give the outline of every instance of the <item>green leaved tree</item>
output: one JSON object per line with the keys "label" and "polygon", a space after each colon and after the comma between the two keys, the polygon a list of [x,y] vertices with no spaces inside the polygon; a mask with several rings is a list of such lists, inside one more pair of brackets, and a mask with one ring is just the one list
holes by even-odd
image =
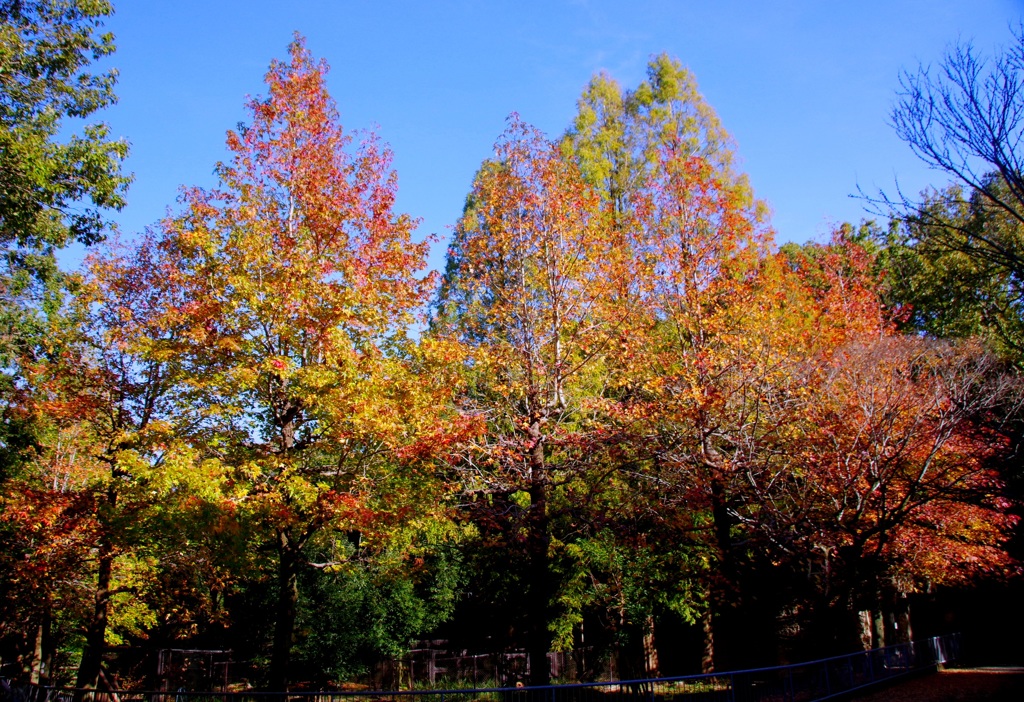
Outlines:
{"label": "green leaved tree", "polygon": [[101,32],[103,19],[112,13],[111,3],[100,0],[6,0],[0,4],[0,186],[0,359],[6,364],[39,333],[38,312],[54,312],[55,287],[61,277],[53,254],[73,241],[88,245],[102,239],[109,225],[105,211],[121,208],[130,178],[120,172],[128,147],[124,140],[110,140],[108,127],[101,123],[86,125],[66,139],[59,138],[70,120],[82,120],[117,101],[113,91],[117,71],[92,72],[91,63],[114,52],[113,35]]}

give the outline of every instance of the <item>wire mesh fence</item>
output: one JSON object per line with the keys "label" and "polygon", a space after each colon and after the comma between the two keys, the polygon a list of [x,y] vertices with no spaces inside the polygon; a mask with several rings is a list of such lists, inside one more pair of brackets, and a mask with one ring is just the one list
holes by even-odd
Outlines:
{"label": "wire mesh fence", "polygon": [[806,702],[829,699],[938,665],[955,663],[961,656],[959,635],[950,635],[786,666],[669,678],[527,687],[508,687],[374,691],[288,692],[200,692],[184,690],[152,692],[96,691],[26,685],[5,687],[2,702]]}

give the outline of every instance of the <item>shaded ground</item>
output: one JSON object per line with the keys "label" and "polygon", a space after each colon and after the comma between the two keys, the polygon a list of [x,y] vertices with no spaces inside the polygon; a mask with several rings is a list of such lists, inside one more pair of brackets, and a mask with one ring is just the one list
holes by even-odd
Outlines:
{"label": "shaded ground", "polygon": [[948,670],[922,677],[856,698],[857,702],[1019,702],[1024,701],[1024,668],[981,668]]}

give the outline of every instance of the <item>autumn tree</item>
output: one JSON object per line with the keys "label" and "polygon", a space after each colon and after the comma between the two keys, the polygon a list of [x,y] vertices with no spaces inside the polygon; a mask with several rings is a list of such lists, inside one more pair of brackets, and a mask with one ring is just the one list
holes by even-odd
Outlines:
{"label": "autumn tree", "polygon": [[796,306],[803,300],[787,271],[769,257],[772,233],[763,222],[759,206],[744,185],[717,171],[706,160],[665,149],[638,207],[640,226],[636,250],[643,253],[644,268],[639,277],[646,316],[639,362],[627,371],[636,389],[631,400],[632,412],[640,413],[654,441],[653,449],[662,475],[690,498],[690,509],[706,514],[705,547],[713,565],[704,582],[705,670],[711,669],[715,660],[714,621],[727,602],[735,600],[741,553],[737,546],[746,521],[751,477],[756,476],[773,457],[762,452],[763,440],[788,419],[784,407],[773,407],[787,370],[801,352],[806,323]]}
{"label": "autumn tree", "polygon": [[612,77],[602,72],[592,78],[577,102],[577,114],[563,141],[563,149],[578,163],[584,178],[598,190],[608,208],[620,220],[635,207],[637,194],[646,188],[648,178],[657,170],[661,151],[668,148],[679,154],[702,158],[722,174],[729,171],[734,160],[732,141],[714,111],[700,93],[694,75],[675,59],[663,54],[652,58],[647,67],[647,79],[634,89],[625,89]]}
{"label": "autumn tree", "polygon": [[[794,534],[802,534],[791,546],[804,555],[806,572],[815,573],[819,595],[840,613],[840,618],[821,617],[835,625],[841,643],[850,645],[854,631],[877,646],[910,639],[910,626],[905,603],[907,595],[939,584],[960,583],[1004,569],[1010,562],[1003,545],[1014,522],[994,462],[1010,450],[997,418],[1017,402],[1016,382],[978,342],[950,343],[896,335],[852,340],[803,377],[814,393],[806,400],[807,426],[792,453],[791,473]],[[873,634],[866,634],[866,624],[853,617],[859,611],[872,612]],[[883,615],[900,617],[896,627],[882,625]]]}
{"label": "autumn tree", "polygon": [[[765,515],[775,515],[761,524],[773,545],[776,560],[806,575],[808,588],[800,608],[827,610],[810,616],[832,630],[816,632],[822,642],[833,636],[838,651],[860,643],[881,645],[887,638],[882,616],[906,615],[906,595],[940,582],[963,582],[1009,562],[1002,544],[1013,519],[995,468],[1011,445],[1006,419],[1016,414],[1015,375],[978,339],[944,342],[899,334],[899,326],[913,310],[882,303],[890,287],[892,252],[877,247],[878,232],[867,224],[858,231],[845,224],[827,245],[786,246],[782,254],[804,282],[820,321],[814,324],[823,343],[793,371],[803,392],[793,398],[797,405],[791,428],[777,449],[789,456],[785,470],[771,475],[776,490],[772,502],[759,501]],[[907,538],[917,545],[905,549],[896,545]],[[922,557],[929,552],[943,552],[941,560]]]}
{"label": "autumn tree", "polygon": [[496,157],[481,168],[452,241],[434,327],[437,335],[455,337],[468,347],[468,388],[462,409],[487,418],[487,432],[467,453],[461,466],[469,491],[511,501],[525,509],[526,588],[531,678],[537,684],[547,684],[550,673],[546,656],[551,644],[552,599],[556,593],[551,567],[553,490],[587,467],[588,456],[580,442],[587,433],[587,402],[601,394],[603,357],[629,317],[624,308],[611,312],[629,278],[624,273],[623,248],[617,245],[600,210],[600,200],[559,148],[514,115],[496,147]]}
{"label": "autumn tree", "polygon": [[288,62],[274,61],[266,76],[268,96],[249,100],[250,124],[228,134],[229,160],[217,166],[220,187],[210,190],[194,188],[183,191],[183,211],[161,223],[155,245],[175,267],[167,278],[181,302],[161,308],[163,328],[181,330],[173,340],[153,339],[153,353],[179,363],[186,377],[180,409],[193,415],[193,440],[231,466],[246,489],[245,505],[269,531],[277,557],[275,629],[269,679],[271,689],[286,689],[297,611],[299,570],[310,565],[303,549],[328,526],[358,534],[367,542],[418,504],[428,509],[440,503],[417,492],[429,484],[430,473],[399,467],[403,457],[416,464],[432,410],[442,404],[434,394],[447,377],[434,372],[438,385],[413,378],[413,363],[429,364],[430,346],[415,351],[406,333],[433,282],[421,274],[428,245],[412,240],[413,219],[394,212],[397,178],[390,168],[390,151],[369,134],[357,142],[339,126],[337,110],[325,87],[326,64],[314,60],[299,37],[290,45]]}
{"label": "autumn tree", "polygon": [[[753,274],[771,242],[764,226],[764,207],[754,199],[745,178],[734,171],[734,144],[715,113],[700,93],[693,75],[676,60],[662,54],[651,59],[646,78],[637,88],[624,90],[611,76],[600,74],[591,81],[578,102],[578,112],[562,143],[563,152],[577,163],[583,175],[602,198],[602,209],[633,265],[631,288],[618,290],[619,299],[637,309],[627,344],[610,356],[609,368],[616,381],[616,401],[631,409],[612,413],[620,433],[632,444],[650,484],[685,483],[679,476],[668,478],[669,466],[679,466],[650,439],[662,435],[653,417],[673,417],[668,405],[657,411],[653,388],[666,381],[659,375],[676,372],[663,365],[669,328],[675,322],[699,329],[700,344],[714,345],[721,336],[713,328],[712,318],[733,303],[738,311],[742,294],[725,303],[729,275],[743,287],[743,265]],[[651,511],[671,514],[680,502],[661,493]],[[653,621],[650,609],[642,624],[646,651],[653,650]],[[691,523],[678,533],[681,540],[693,545]],[[689,295],[690,299],[669,303],[668,294]],[[679,313],[696,315],[689,323],[672,316]],[[705,313],[692,308],[700,297]],[[693,351],[679,348],[680,361]],[[720,297],[719,311],[711,311],[716,296]],[[680,487],[680,493],[695,497],[690,489]],[[677,445],[671,440],[665,440],[665,447]]]}
{"label": "autumn tree", "polygon": [[[58,319],[63,311],[64,277],[57,265],[56,252],[72,242],[91,244],[102,239],[109,224],[106,211],[122,207],[128,179],[119,169],[127,153],[127,142],[110,139],[107,126],[97,123],[72,131],[67,120],[84,119],[114,102],[115,71],[92,72],[91,63],[114,52],[113,36],[102,32],[102,21],[113,12],[108,2],[34,0],[0,3],[0,44],[0,162],[0,360],[5,370],[0,376],[3,420],[0,424],[0,478],[30,478],[37,472],[36,449],[52,437],[53,425],[29,408],[34,404],[24,377],[24,364],[47,356],[46,334],[63,334]],[[29,628],[42,632],[48,617],[44,610]],[[58,522],[59,510],[49,513]],[[33,675],[39,674],[38,655]]]}
{"label": "autumn tree", "polygon": [[151,614],[145,607],[126,607],[129,592],[141,600],[154,572],[148,563],[170,535],[161,519],[169,513],[184,517],[183,505],[191,498],[218,502],[220,474],[215,463],[205,462],[177,435],[170,400],[179,378],[172,360],[149,355],[147,341],[160,334],[153,312],[168,303],[167,268],[144,253],[128,257],[111,254],[94,258],[88,275],[59,324],[54,322],[42,353],[22,363],[26,392],[19,410],[30,415],[40,430],[20,479],[7,485],[5,522],[14,528],[14,547],[23,559],[12,574],[21,590],[30,620],[39,622],[32,677],[38,678],[41,657],[51,655],[55,644],[48,640],[50,622],[59,618],[81,622],[84,634],[76,687],[94,688],[103,681],[102,658],[115,621],[119,634],[135,629]]}
{"label": "autumn tree", "polygon": [[[40,345],[60,315],[65,292],[63,276],[58,267],[55,253],[75,240],[88,245],[102,238],[108,225],[106,210],[121,208],[129,178],[120,173],[120,165],[127,153],[127,142],[110,140],[105,124],[93,124],[74,131],[66,120],[86,118],[114,102],[115,71],[91,72],[91,62],[114,52],[113,36],[101,33],[103,19],[113,11],[107,2],[38,2],[0,2],[0,43],[4,48],[0,55],[0,306],[0,470],[0,482],[35,472],[34,449],[49,430],[27,406],[31,402],[20,366],[46,352]],[[26,624],[41,645],[46,616]]]}

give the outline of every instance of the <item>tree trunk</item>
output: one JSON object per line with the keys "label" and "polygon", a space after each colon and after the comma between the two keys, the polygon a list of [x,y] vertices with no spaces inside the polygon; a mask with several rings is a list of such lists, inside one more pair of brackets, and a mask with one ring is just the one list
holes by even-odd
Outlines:
{"label": "tree trunk", "polygon": [[28,661],[28,665],[22,665],[22,673],[28,672],[29,676],[29,680],[30,684],[39,685],[39,669],[41,664],[42,652],[42,623],[36,626],[36,633],[34,639],[33,651]]}
{"label": "tree trunk", "polygon": [[50,629],[51,618],[48,601],[43,612],[41,620],[37,627],[31,663],[29,680],[31,684],[36,685],[42,684],[48,676],[47,658],[46,653],[49,647]]}
{"label": "tree trunk", "polygon": [[701,672],[706,674],[715,672],[714,657],[715,659],[714,642],[713,617],[710,601],[701,619],[703,634],[703,645],[701,665]]}
{"label": "tree trunk", "polygon": [[884,615],[880,604],[871,612],[872,618],[872,642],[873,648],[881,648],[886,646],[885,623]]}
{"label": "tree trunk", "polygon": [[105,645],[105,633],[107,627],[112,569],[114,558],[112,547],[107,537],[102,537],[99,546],[99,565],[92,617],[88,623],[85,643],[76,681],[76,687],[80,689],[96,689],[100,676]]}
{"label": "tree trunk", "polygon": [[635,663],[636,655],[629,645],[631,637],[630,627],[627,616],[625,594],[620,590],[618,597],[618,606],[615,630],[616,635],[614,649],[615,674],[613,679],[620,680],[627,680],[637,677],[634,673],[637,667]]}
{"label": "tree trunk", "polygon": [[660,677],[660,668],[658,654],[655,643],[655,624],[653,615],[648,615],[644,621],[643,630],[643,642],[645,673],[647,678],[656,678]]}
{"label": "tree trunk", "polygon": [[894,625],[896,632],[895,643],[908,643],[913,640],[913,636],[911,624],[909,601],[905,594],[901,593],[896,596],[895,604]]}
{"label": "tree trunk", "polygon": [[711,481],[712,512],[716,544],[721,554],[721,560],[724,567],[730,565],[731,541],[731,519],[728,512],[727,498],[725,485],[719,476],[715,475]]}
{"label": "tree trunk", "polygon": [[[711,481],[712,513],[715,542],[718,551],[719,561],[718,573],[711,576],[707,594],[707,609],[702,621],[704,632],[704,647],[702,661],[702,672],[709,673],[715,670],[715,647],[713,625],[713,611],[719,603],[731,601],[730,593],[726,592],[729,585],[737,582],[736,573],[731,544],[731,519],[728,512],[728,502],[726,488],[717,467],[714,467]],[[717,452],[707,444],[706,454],[718,461]]]}
{"label": "tree trunk", "polygon": [[290,655],[293,642],[297,612],[298,592],[297,577],[299,561],[299,547],[293,540],[289,531],[284,529],[278,531],[278,548],[279,556],[278,579],[278,592],[275,616],[275,627],[272,654],[269,673],[269,684],[272,691],[287,692],[289,680]]}
{"label": "tree trunk", "polygon": [[860,610],[857,612],[858,642],[859,650],[867,651],[873,647],[872,626],[872,614],[870,610]]}
{"label": "tree trunk", "polygon": [[529,526],[529,552],[530,556],[528,592],[528,650],[530,670],[530,681],[532,685],[550,685],[550,667],[547,655],[552,640],[548,628],[550,603],[552,592],[549,559],[550,536],[547,509],[548,486],[543,443],[539,418],[535,418],[530,425],[529,435],[533,444],[530,455],[531,479],[530,489],[531,499]]}

